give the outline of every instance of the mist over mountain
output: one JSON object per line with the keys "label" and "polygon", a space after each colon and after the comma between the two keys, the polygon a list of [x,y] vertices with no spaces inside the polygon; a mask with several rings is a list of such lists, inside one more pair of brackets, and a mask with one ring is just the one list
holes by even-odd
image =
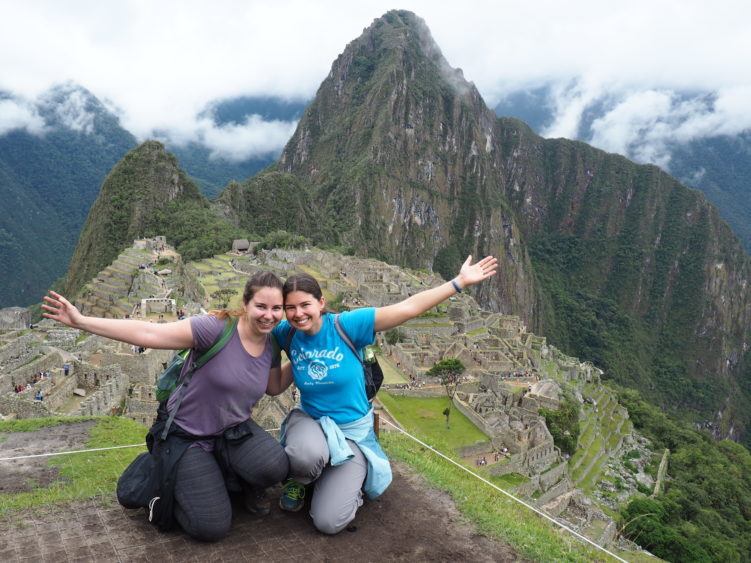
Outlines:
{"label": "mist over mountain", "polygon": [[[166,140],[165,144],[172,153],[176,155],[181,164],[200,187],[202,192],[210,198],[215,198],[232,180],[241,181],[250,177],[271,164],[278,158],[280,150],[274,150],[240,160],[228,158],[211,150],[204,144],[193,141],[182,144],[174,144]],[[308,102],[302,101],[291,101],[273,97],[255,96],[240,96],[211,103],[198,117],[210,119],[218,127],[241,127],[254,119],[264,122],[297,122]]]}
{"label": "mist over mountain", "polygon": [[654,91],[634,92],[614,90],[588,96],[577,89],[577,83],[565,85],[547,84],[508,93],[494,108],[497,115],[515,117],[524,121],[536,132],[544,136],[564,136],[580,140],[609,151],[619,153],[641,163],[657,164],[688,186],[701,190],[718,209],[740,239],[747,251],[751,251],[751,129],[722,132],[728,126],[720,126],[718,96],[710,92],[688,92]]}
{"label": "mist over mountain", "polygon": [[[121,126],[116,111],[79,85],[68,83],[53,87],[34,100],[28,100],[0,91],[0,195],[7,211],[0,216],[0,260],[15,273],[0,289],[0,306],[33,304],[65,272],[87,215],[109,171],[137,142],[136,138]],[[181,166],[206,196],[215,197],[233,180],[241,181],[264,169],[278,157],[279,149],[272,149],[250,157],[228,158],[200,141],[168,142],[167,146],[177,157]],[[306,103],[265,97],[241,97],[213,102],[202,113],[202,118],[219,127],[232,127],[239,145],[248,140],[241,138],[249,120],[256,120],[250,125],[296,122]]]}
{"label": "mist over mountain", "polygon": [[0,200],[5,211],[0,215],[0,260],[13,276],[4,276],[5,282],[0,289],[0,305],[26,305],[38,301],[45,290],[65,272],[70,256],[90,207],[97,195],[103,178],[112,167],[136,142],[134,137],[120,127],[117,118],[84,88],[68,84],[54,88],[47,92],[35,106],[26,106],[7,93],[4,99],[5,107],[3,114],[6,129],[12,113],[16,114],[15,127],[0,136]]}

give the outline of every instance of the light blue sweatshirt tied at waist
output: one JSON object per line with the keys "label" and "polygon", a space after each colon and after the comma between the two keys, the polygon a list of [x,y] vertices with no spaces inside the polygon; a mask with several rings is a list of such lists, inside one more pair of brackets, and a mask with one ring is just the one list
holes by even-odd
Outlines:
{"label": "light blue sweatshirt tied at waist", "polygon": [[[357,444],[367,461],[367,474],[363,487],[363,491],[370,500],[375,499],[383,493],[392,481],[392,474],[390,464],[375,435],[373,424],[373,413],[372,408],[366,415],[359,419],[345,424],[338,424],[329,417],[325,416],[315,420],[321,427],[326,438],[330,456],[330,462],[332,466],[338,466],[352,459],[354,454],[345,439],[351,440]],[[286,434],[286,424],[294,409],[282,424],[280,441],[284,446]]]}

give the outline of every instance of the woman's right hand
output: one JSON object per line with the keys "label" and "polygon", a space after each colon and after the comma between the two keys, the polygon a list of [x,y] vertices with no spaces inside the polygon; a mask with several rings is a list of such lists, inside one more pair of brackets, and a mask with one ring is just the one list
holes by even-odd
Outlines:
{"label": "woman's right hand", "polygon": [[48,295],[43,298],[44,302],[41,306],[45,312],[42,316],[62,323],[73,328],[80,328],[83,316],[76,307],[72,304],[63,296],[51,290]]}

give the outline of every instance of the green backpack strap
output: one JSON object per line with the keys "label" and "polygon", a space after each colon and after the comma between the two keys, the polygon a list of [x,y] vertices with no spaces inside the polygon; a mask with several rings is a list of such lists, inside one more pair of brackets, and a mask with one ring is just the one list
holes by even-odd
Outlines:
{"label": "green backpack strap", "polygon": [[223,331],[218,340],[215,341],[213,345],[196,360],[191,367],[192,370],[196,370],[204,365],[220,351],[227,343],[231,337],[238,323],[238,318],[231,316],[225,324]]}
{"label": "green backpack strap", "polygon": [[222,349],[227,343],[231,337],[238,322],[237,317],[230,317],[225,323],[224,328],[220,336],[209,349],[196,360],[192,361],[188,369],[183,378],[178,390],[179,395],[177,399],[174,407],[168,418],[161,436],[162,441],[166,439],[175,416],[178,411],[190,381],[195,371],[204,365]]}

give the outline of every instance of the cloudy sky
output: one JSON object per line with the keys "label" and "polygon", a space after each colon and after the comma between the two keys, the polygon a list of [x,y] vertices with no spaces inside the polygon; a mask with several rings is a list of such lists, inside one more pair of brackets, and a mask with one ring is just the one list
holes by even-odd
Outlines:
{"label": "cloudy sky", "polygon": [[[40,134],[45,128],[35,109],[44,91],[54,84],[69,81],[81,84],[120,113],[122,124],[142,140],[160,129],[175,141],[198,139],[228,157],[241,158],[281,147],[294,130],[294,123],[266,122],[254,117],[242,126],[220,128],[199,113],[213,100],[238,96],[269,95],[298,100],[311,99],[336,56],[376,18],[394,7],[412,10],[425,20],[451,66],[462,68],[491,107],[512,91],[549,85],[555,119],[544,132],[545,136],[577,136],[583,109],[596,100],[609,99],[608,111],[590,126],[588,140],[603,148],[660,164],[665,143],[716,134],[732,134],[751,127],[751,3],[746,1],[638,0],[623,2],[539,0],[438,2],[405,0],[397,5],[381,1],[216,0],[40,1],[0,0],[0,88],[14,97],[0,101],[0,135],[20,127]],[[71,123],[85,124],[85,118],[73,115]],[[685,95],[712,93],[711,99]]]}

